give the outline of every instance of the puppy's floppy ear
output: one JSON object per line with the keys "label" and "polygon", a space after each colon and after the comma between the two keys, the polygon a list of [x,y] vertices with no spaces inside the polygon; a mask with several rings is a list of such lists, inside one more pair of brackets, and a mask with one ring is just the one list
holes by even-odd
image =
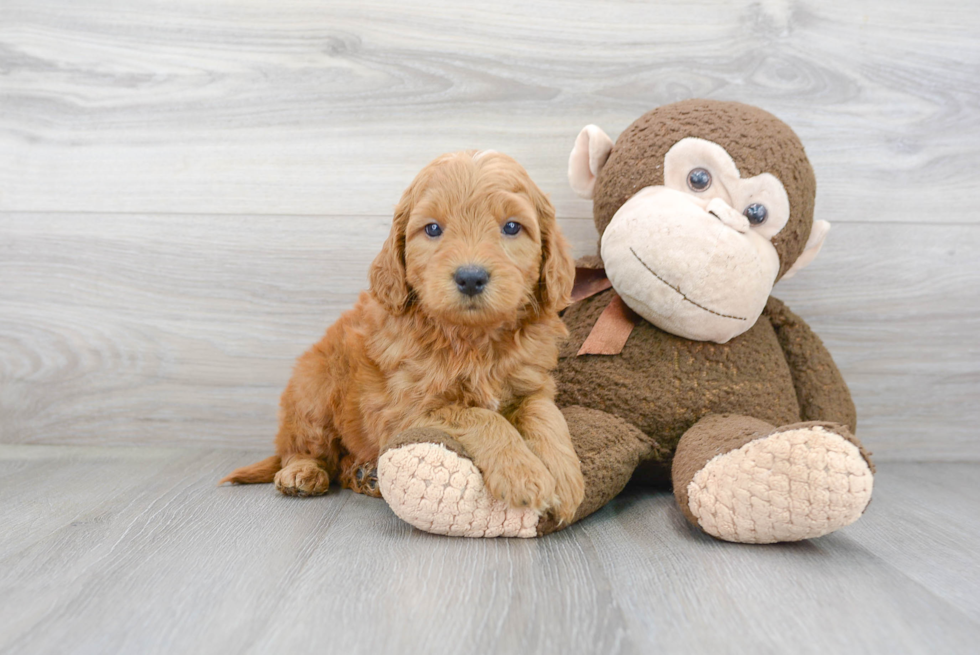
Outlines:
{"label": "puppy's floppy ear", "polygon": [[569,305],[575,274],[574,262],[568,243],[558,228],[554,207],[545,194],[532,183],[530,193],[538,218],[541,237],[542,258],[539,283],[538,296],[543,310],[560,311]]}
{"label": "puppy's floppy ear", "polygon": [[404,193],[395,211],[390,232],[381,250],[372,263],[369,274],[371,292],[391,314],[401,314],[407,309],[410,293],[406,278],[405,252],[406,228],[415,200],[415,183]]}

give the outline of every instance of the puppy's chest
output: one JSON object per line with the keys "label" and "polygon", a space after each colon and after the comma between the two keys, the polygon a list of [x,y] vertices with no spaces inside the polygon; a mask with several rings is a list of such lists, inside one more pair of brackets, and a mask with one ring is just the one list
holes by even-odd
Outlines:
{"label": "puppy's chest", "polygon": [[450,403],[499,411],[514,399],[514,390],[511,382],[515,368],[513,363],[499,360],[489,352],[476,353],[472,352],[456,353],[434,353],[429,363],[416,373],[418,388],[422,397],[437,400],[441,403]]}

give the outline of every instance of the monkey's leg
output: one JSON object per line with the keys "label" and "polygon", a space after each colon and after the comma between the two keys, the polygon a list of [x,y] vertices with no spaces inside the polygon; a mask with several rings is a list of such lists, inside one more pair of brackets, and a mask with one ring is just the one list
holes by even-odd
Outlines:
{"label": "monkey's leg", "polygon": [[600,509],[622,491],[632,476],[640,461],[647,458],[655,447],[647,436],[633,425],[618,417],[601,411],[578,406],[571,406],[561,410],[565,417],[576,453],[580,461],[585,484],[585,497],[572,520],[566,524],[559,524],[551,514],[543,516],[537,527],[539,535],[549,534],[579,521]]}
{"label": "monkey's leg", "polygon": [[428,428],[411,429],[393,438],[378,459],[378,477],[381,493],[395,514],[415,527],[430,533],[472,537],[536,537],[553,532],[580,520],[600,508],[622,490],[639,462],[650,450],[648,440],[637,428],[609,414],[580,407],[562,409],[585,479],[585,497],[571,522],[561,524],[549,513],[539,516],[534,510],[513,508],[491,496],[484,485],[482,476],[461,444],[442,431]]}
{"label": "monkey's leg", "polygon": [[868,454],[845,426],[835,423],[812,421],[776,428],[760,420],[739,415],[709,415],[690,428],[680,440],[672,466],[674,491],[682,511],[689,520],[709,534],[723,540],[745,543],[769,543],[802,540],[822,536],[856,521],[866,509],[872,494],[874,469]]}

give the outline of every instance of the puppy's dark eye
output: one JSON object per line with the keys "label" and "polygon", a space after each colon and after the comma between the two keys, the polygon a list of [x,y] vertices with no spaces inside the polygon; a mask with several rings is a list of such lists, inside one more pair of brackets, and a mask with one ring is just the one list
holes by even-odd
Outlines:
{"label": "puppy's dark eye", "polygon": [[687,179],[689,187],[696,192],[700,192],[705,190],[710,187],[712,179],[711,175],[706,169],[700,168],[696,168],[690,172]]}
{"label": "puppy's dark eye", "polygon": [[746,207],[743,213],[751,225],[759,225],[765,222],[768,216],[767,210],[765,206],[759,203],[754,203]]}
{"label": "puppy's dark eye", "polygon": [[521,224],[514,221],[509,221],[503,225],[502,230],[504,234],[512,236],[518,234],[522,228]]}
{"label": "puppy's dark eye", "polygon": [[430,223],[425,226],[424,230],[427,235],[428,236],[433,238],[441,236],[443,231],[440,225],[436,223]]}

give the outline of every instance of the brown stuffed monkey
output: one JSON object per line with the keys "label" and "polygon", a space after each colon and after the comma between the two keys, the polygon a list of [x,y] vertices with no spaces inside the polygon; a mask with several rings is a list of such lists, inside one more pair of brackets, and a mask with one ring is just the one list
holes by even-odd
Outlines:
{"label": "brown stuffed monkey", "polygon": [[[573,302],[563,315],[571,336],[562,349],[558,370],[558,397],[582,465],[587,494],[575,517],[576,522],[603,506],[631,480],[673,488],[681,510],[690,521],[719,539],[749,543],[793,541],[821,536],[857,520],[870,502],[874,469],[868,454],[854,436],[856,414],[848,389],[826,348],[805,323],[769,294],[776,281],[793,275],[815,258],[830,227],[826,221],[813,221],[815,179],[799,138],[781,121],[758,108],[731,102],[692,100],[659,107],[639,118],[615,142],[591,124],[580,132],[569,160],[569,182],[579,195],[593,200],[601,254],[581,261]],[[512,508],[488,495],[478,471],[457,442],[431,431],[409,431],[395,438],[378,460],[379,487],[396,514],[424,531],[463,536],[537,536],[562,528],[550,515]]]}

